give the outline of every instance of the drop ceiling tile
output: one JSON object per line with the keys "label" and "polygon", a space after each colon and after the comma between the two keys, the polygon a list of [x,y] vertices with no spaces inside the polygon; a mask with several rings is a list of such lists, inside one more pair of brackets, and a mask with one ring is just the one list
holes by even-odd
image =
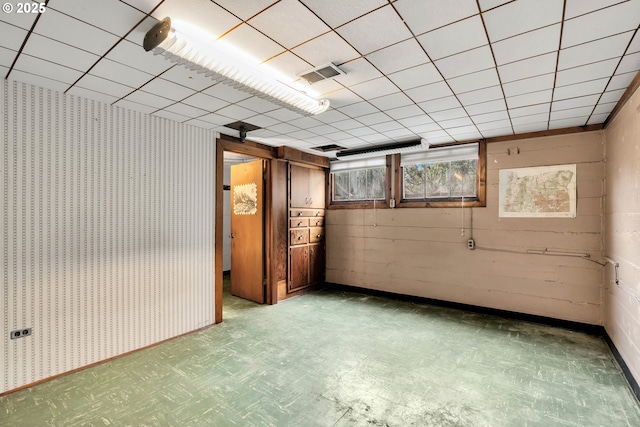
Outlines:
{"label": "drop ceiling tile", "polygon": [[[378,144],[384,142],[389,142],[387,137],[384,135],[376,132],[376,133],[360,137],[362,140],[367,142],[371,144]],[[350,148],[358,148],[358,146],[354,146],[352,147],[347,147]]]}
{"label": "drop ceiling tile", "polygon": [[324,65],[328,63],[340,64],[360,57],[359,53],[334,32],[330,32],[323,35],[296,47],[291,51],[315,67]]}
{"label": "drop ceiling tile", "polygon": [[362,102],[362,98],[354,93],[350,89],[344,88],[324,95],[330,100],[330,105],[335,108],[339,108],[357,103]]}
{"label": "drop ceiling tile", "polygon": [[498,71],[503,84],[514,81],[536,76],[555,72],[557,53],[553,52],[548,54],[542,55],[503,65],[498,67]]}
{"label": "drop ceiling tile", "polygon": [[[249,119],[248,123],[261,127],[265,128],[280,123],[281,121],[277,119],[267,116],[263,114],[258,115],[254,116]],[[296,127],[301,128],[301,125]]]}
{"label": "drop ceiling tile", "polygon": [[356,137],[361,137],[366,135],[370,135],[378,132],[368,127],[363,127],[365,126],[360,125],[360,127],[348,130],[347,132],[352,135]]}
{"label": "drop ceiling tile", "polygon": [[[407,39],[412,36],[408,29],[392,7],[388,5],[372,12],[362,17],[348,23],[336,30],[344,38],[363,55]],[[372,28],[384,29],[384,31],[371,31]]]}
{"label": "drop ceiling tile", "polygon": [[640,2],[634,0],[622,3],[594,12],[571,19],[565,21],[563,31],[562,43],[561,47],[565,48],[590,41],[606,37],[615,34],[635,29],[638,25],[638,16],[640,16]]}
{"label": "drop ceiling tile", "polygon": [[560,129],[570,127],[583,126],[586,124],[588,117],[584,117],[582,118],[571,118],[567,119],[550,121],[549,124],[549,130],[556,129]]}
{"label": "drop ceiling tile", "polygon": [[[95,54],[101,56],[117,43],[119,39],[114,35],[51,9],[42,14],[35,29],[35,33],[79,48]],[[64,31],[59,30],[64,27]]]}
{"label": "drop ceiling tile", "polygon": [[[355,1],[346,2],[343,0],[302,0],[302,2],[327,23],[332,27],[335,28],[345,23],[355,19],[381,6],[388,4],[386,0],[369,0],[365,2]],[[235,0],[227,0],[230,1],[237,1]]]}
{"label": "drop ceiling tile", "polygon": [[384,77],[351,86],[350,89],[356,94],[366,99],[387,95],[393,93],[399,92],[399,90],[390,80]]}
{"label": "drop ceiling tile", "polygon": [[455,23],[427,33],[418,36],[418,40],[425,49],[432,60],[436,60],[448,56],[472,49],[488,44],[488,42],[482,20],[479,15],[476,15]]}
{"label": "drop ceiling tile", "polygon": [[309,137],[306,141],[311,144],[314,145],[324,145],[331,142],[331,140],[322,136],[316,135],[312,136],[314,137]]}
{"label": "drop ceiling tile", "polygon": [[428,124],[432,124],[434,123],[423,111],[422,114],[418,116],[410,117],[397,120],[407,128]]}
{"label": "drop ceiling tile", "polygon": [[499,111],[488,113],[475,115],[471,117],[474,122],[478,125],[478,129],[480,124],[489,123],[487,122],[509,121],[509,115],[506,110],[501,110],[503,111]]}
{"label": "drop ceiling tile", "polygon": [[627,53],[634,53],[640,51],[640,32],[636,32],[628,48]]}
{"label": "drop ceiling tile", "polygon": [[162,3],[162,0],[122,0],[123,2],[128,4],[131,6],[136,8],[144,13],[148,13],[155,8],[158,4]]}
{"label": "drop ceiling tile", "polygon": [[[4,48],[5,47],[0,47],[0,66],[2,66],[6,68],[10,67],[14,60],[17,54],[17,52],[13,50]],[[3,76],[5,75],[7,74],[3,74]]]}
{"label": "drop ceiling tile", "polygon": [[554,111],[590,106],[594,107],[598,101],[600,95],[589,95],[591,96],[586,96],[553,102],[551,110]]}
{"label": "drop ceiling tile", "polygon": [[560,50],[558,66],[558,70],[562,70],[621,56],[624,52],[633,34],[633,31],[619,34],[602,39]]}
{"label": "drop ceiling tile", "polygon": [[218,83],[202,92],[206,94],[226,101],[230,103],[234,103],[251,97],[251,95],[245,92],[232,88],[232,87],[222,83]]}
{"label": "drop ceiling tile", "polygon": [[556,79],[556,86],[563,86],[601,78],[610,77],[618,64],[618,59],[609,59],[611,60],[602,61],[557,72]]}
{"label": "drop ceiling tile", "polygon": [[135,88],[142,86],[153,78],[155,76],[107,59],[102,59],[90,70],[90,74],[107,79],[117,81],[122,84]]}
{"label": "drop ceiling tile", "polygon": [[403,92],[410,97],[413,101],[417,103],[445,97],[453,95],[453,93],[447,84],[443,81],[439,82],[413,88]]}
{"label": "drop ceiling tile", "polygon": [[481,132],[484,138],[489,138],[496,137],[513,135],[514,133],[513,128],[509,127],[504,128],[494,129],[483,131]]}
{"label": "drop ceiling tile", "polygon": [[[452,137],[447,135],[447,136],[440,136],[442,137],[428,135],[425,139],[431,144],[434,145],[447,143],[452,142],[456,140]],[[446,135],[446,132],[444,132],[445,134]]]}
{"label": "drop ceiling tile", "polygon": [[515,96],[511,97],[507,97],[506,101],[509,109],[539,104],[543,103],[547,103],[551,101],[552,94],[552,90],[544,90],[542,91],[534,92]]}
{"label": "drop ceiling tile", "polygon": [[391,119],[389,116],[381,112],[370,114],[363,116],[357,118],[357,120],[365,125],[370,126],[376,124],[384,123],[390,121]]}
{"label": "drop ceiling tile", "polygon": [[[11,72],[8,81],[17,81],[23,83],[27,83],[58,91],[63,92],[69,88],[69,84],[64,82],[60,82],[50,78],[41,76],[26,72],[21,71],[14,68]],[[6,67],[2,67],[6,69],[3,74],[5,77],[8,70]]]}
{"label": "drop ceiling tile", "polygon": [[393,4],[404,20],[416,35],[423,33],[480,13],[475,0],[451,0],[446,2],[442,2],[438,0],[422,0],[418,1],[410,0],[398,0]]}
{"label": "drop ceiling tile", "polygon": [[[209,113],[209,114],[199,117],[198,116],[198,120],[206,122],[217,126],[230,123],[229,122],[229,118],[224,116],[221,116],[217,114],[213,113]],[[251,122],[254,124],[259,125],[256,123]]]}
{"label": "drop ceiling tile", "polygon": [[[209,34],[215,39],[224,34],[241,23],[242,21],[216,4],[212,2],[197,0],[181,0],[179,1],[166,1],[159,6],[152,14],[153,17],[160,20],[168,16],[170,17],[174,26],[179,29],[188,30],[192,28],[196,28]],[[135,38],[143,40],[144,32]]]}
{"label": "drop ceiling tile", "polygon": [[395,121],[388,121],[388,122],[370,125],[370,127],[379,132],[387,132],[399,129],[403,129],[405,127],[399,123]]}
{"label": "drop ceiling tile", "polygon": [[442,81],[442,77],[436,68],[432,63],[428,63],[394,73],[388,75],[388,78],[396,84],[400,89],[404,90],[440,81]]}
{"label": "drop ceiling tile", "polygon": [[26,54],[84,72],[96,63],[100,57],[91,53],[85,51],[37,34],[33,33],[29,38],[22,52]]}
{"label": "drop ceiling tile", "polygon": [[124,97],[135,90],[128,86],[123,85],[116,82],[88,74],[82,77],[76,84],[76,86],[102,93],[119,98]]}
{"label": "drop ceiling tile", "polygon": [[[117,107],[125,108],[126,109],[141,112],[145,114],[150,114],[154,113],[157,109],[156,108],[130,101],[126,99],[122,99],[118,100],[116,98],[111,102],[118,101],[113,104]],[[72,89],[85,90],[78,88],[74,88]],[[91,92],[93,91],[88,91]]]}
{"label": "drop ceiling tile", "polygon": [[604,103],[617,102],[625,91],[626,89],[625,88],[604,92],[601,97],[599,102]]}
{"label": "drop ceiling tile", "polygon": [[18,51],[28,33],[28,31],[22,28],[0,21],[0,34],[2,34],[2,43],[3,47],[16,51]]}
{"label": "drop ceiling tile", "polygon": [[434,112],[445,110],[453,108],[460,107],[460,102],[453,96],[448,97],[440,98],[437,99],[419,103],[419,107],[425,111],[430,114]]}
{"label": "drop ceiling tile", "polygon": [[308,40],[316,37],[327,32],[331,29],[319,19],[316,16],[297,0],[282,0],[271,7],[248,21],[249,24],[263,33],[268,35],[277,42],[287,48],[292,48]]}
{"label": "drop ceiling tile", "polygon": [[282,134],[285,134],[295,132],[300,130],[300,129],[294,126],[290,125],[286,123],[279,123],[268,127],[269,130]]}
{"label": "drop ceiling tile", "polygon": [[135,25],[145,17],[145,14],[127,4],[117,0],[102,0],[98,2],[87,2],[72,0],[56,0],[49,3],[49,9],[54,9],[87,23],[121,37],[131,30]]}
{"label": "drop ceiling tile", "polygon": [[293,80],[298,75],[310,69],[312,65],[290,52],[284,52],[268,60],[264,65],[276,71],[289,77]]}
{"label": "drop ceiling tile", "polygon": [[312,137],[316,135],[306,130],[299,130],[286,135],[297,140],[304,141],[302,142],[307,142],[308,138]]}
{"label": "drop ceiling tile", "polygon": [[567,20],[590,12],[610,6],[617,3],[621,3],[621,0],[592,0],[588,1],[580,0],[567,0],[566,4],[565,17]]}
{"label": "drop ceiling tile", "polygon": [[[315,98],[324,97],[325,94],[328,94],[344,88],[344,86],[336,81],[332,77],[315,83],[313,85],[309,85],[307,82],[300,79],[298,86],[297,84],[298,89],[306,93]],[[296,86],[296,83],[291,86]]]}
{"label": "drop ceiling tile", "polygon": [[82,73],[76,70],[41,59],[24,54],[19,56],[15,64],[14,69],[30,73],[42,75],[44,77],[52,79],[60,82],[64,82],[69,85],[73,84],[76,80],[82,76]]}
{"label": "drop ceiling tile", "polygon": [[430,113],[431,118],[437,122],[442,125],[442,121],[445,120],[455,119],[462,118],[468,118],[465,110],[461,107],[457,107],[451,109],[438,111],[436,112]]}
{"label": "drop ceiling tile", "polygon": [[475,126],[469,117],[461,117],[456,119],[442,120],[438,121],[438,124],[444,129],[448,131],[452,128],[456,128],[465,127],[465,130],[460,130],[461,133],[466,133],[476,129]]}
{"label": "drop ceiling tile", "polygon": [[267,100],[256,97],[252,97],[245,100],[238,102],[236,105],[253,111],[257,113],[264,113],[275,110],[281,107]]}
{"label": "drop ceiling tile", "polygon": [[585,119],[590,116],[594,109],[591,105],[587,107],[582,107],[578,108],[561,110],[552,112],[550,117],[551,121],[564,119],[577,118],[581,118]]}
{"label": "drop ceiling tile", "polygon": [[428,63],[429,59],[415,39],[412,38],[377,51],[365,56],[369,61],[381,71],[386,74],[393,73],[402,70],[411,68],[419,65]]}
{"label": "drop ceiling tile", "polygon": [[503,99],[504,98],[502,90],[500,86],[494,86],[492,87],[486,88],[457,95],[458,98],[463,105],[468,106],[485,102]]}
{"label": "drop ceiling tile", "polygon": [[511,120],[498,120],[500,121],[495,121],[477,124],[476,126],[480,132],[484,133],[491,130],[498,129],[511,129]]}
{"label": "drop ceiling tile", "polygon": [[185,104],[189,105],[203,109],[207,111],[215,111],[228,105],[229,103],[220,99],[207,95],[203,93],[195,93],[195,94],[181,101]]}
{"label": "drop ceiling tile", "polygon": [[554,85],[554,74],[552,73],[510,82],[503,85],[505,95],[509,97],[548,89],[552,89]]}
{"label": "drop ceiling tile", "polygon": [[602,93],[609,81],[609,77],[585,82],[572,85],[564,86],[555,88],[553,98],[554,101],[570,98]]}
{"label": "drop ceiling tile", "polygon": [[434,123],[423,123],[425,124],[417,125],[407,126],[408,129],[417,134],[421,135],[425,133],[442,130],[441,129],[441,128],[438,124]]}
{"label": "drop ceiling tile", "polygon": [[122,40],[117,46],[106,55],[106,58],[151,74],[157,75],[175,65],[164,58],[165,57],[158,55],[154,55],[150,52],[145,52],[143,48],[127,40]]}
{"label": "drop ceiling tile", "polygon": [[391,117],[396,120],[417,116],[423,116],[426,114],[420,108],[415,105],[409,105],[401,107],[385,110],[385,113]]}
{"label": "drop ceiling tile", "polygon": [[459,94],[493,86],[499,85],[500,81],[495,68],[490,68],[485,70],[470,74],[454,78],[448,79],[448,82],[452,90],[457,94]]}
{"label": "drop ceiling tile", "polygon": [[402,128],[394,130],[391,131],[383,132],[383,135],[395,141],[405,141],[416,137],[415,133],[407,129]]}
{"label": "drop ceiling tile", "polygon": [[624,57],[620,62],[616,70],[616,74],[622,74],[630,72],[637,72],[640,68],[640,52],[636,52],[638,53],[629,54]]}
{"label": "drop ceiling tile", "polygon": [[[196,127],[205,129],[210,130],[214,128],[216,126],[209,123],[202,121],[198,119],[191,119],[184,122],[182,123],[186,124],[191,125]],[[250,138],[254,138],[252,134]]]}
{"label": "drop ceiling tile", "polygon": [[342,65],[340,67],[345,73],[345,75],[336,76],[334,79],[344,85],[349,86],[370,80],[381,77],[383,74],[379,71],[370,63],[366,59],[362,58]]}
{"label": "drop ceiling tile", "polygon": [[324,123],[331,123],[336,121],[345,120],[349,118],[349,117],[342,113],[334,109],[330,109],[324,113],[315,116],[316,119]]}
{"label": "drop ceiling tile", "polygon": [[345,132],[341,131],[336,131],[338,132],[328,133],[322,136],[324,136],[329,139],[333,141],[342,141],[354,138],[349,134]]}
{"label": "drop ceiling tile", "polygon": [[587,123],[588,125],[593,124],[601,124],[605,122],[609,116],[609,112],[604,114],[594,114],[592,115]]}
{"label": "drop ceiling tile", "polygon": [[494,112],[501,111],[506,109],[506,105],[504,99],[497,99],[499,100],[490,101],[482,103],[471,105],[465,106],[467,113],[471,115],[476,115]]}
{"label": "drop ceiling tile", "polygon": [[239,2],[236,0],[215,0],[216,3],[243,20],[247,20],[268,7],[275,3],[275,0],[246,0]]}
{"label": "drop ceiling tile", "polygon": [[243,121],[248,118],[256,115],[256,112],[236,105],[230,105],[220,109],[216,111],[216,114],[226,116],[234,120],[239,121]]}
{"label": "drop ceiling tile", "polygon": [[355,120],[351,119],[346,119],[348,120],[344,120],[332,123],[332,127],[333,126],[338,129],[343,131],[347,131],[358,128],[362,127],[361,123]]}
{"label": "drop ceiling tile", "polygon": [[614,75],[607,86],[606,91],[612,91],[620,89],[626,89],[633,80],[637,73],[631,72],[632,73],[618,74]]}
{"label": "drop ceiling tile", "polygon": [[557,51],[559,45],[561,24],[556,24],[526,33],[497,42],[493,44],[493,51],[498,65],[503,65],[509,63],[555,51]]}
{"label": "drop ceiling tile", "polygon": [[172,68],[163,73],[161,77],[163,79],[197,91],[201,91],[215,84],[215,81],[211,78],[193,71],[189,70],[183,66],[179,65]]}
{"label": "drop ceiling tile", "polygon": [[238,50],[250,58],[249,61],[258,64],[283,52],[284,48],[280,45],[255,29],[245,23],[235,28],[220,40]]}
{"label": "drop ceiling tile", "polygon": [[512,109],[509,110],[509,114],[511,118],[514,118],[526,116],[540,114],[549,114],[551,103],[544,103],[546,104],[541,104],[524,107]]}
{"label": "drop ceiling tile", "polygon": [[190,117],[183,116],[179,114],[173,113],[169,111],[164,110],[160,110],[155,112],[151,115],[164,118],[177,122],[184,122],[190,119]]}
{"label": "drop ceiling tile", "polygon": [[194,90],[160,78],[156,78],[140,88],[146,92],[158,95],[175,101],[179,101],[194,94]]}
{"label": "drop ceiling tile", "polygon": [[546,122],[542,122],[517,126],[513,126],[514,132],[516,134],[535,132],[544,131],[548,130],[548,122],[544,121]]}
{"label": "drop ceiling tile", "polygon": [[[67,94],[81,97],[102,102],[106,104],[112,104],[119,99],[116,97],[82,88],[75,86],[67,90]],[[140,111],[139,109],[135,111]]]}
{"label": "drop ceiling tile", "polygon": [[481,133],[473,127],[463,127],[459,128],[446,129],[450,135],[454,137],[456,141],[468,141],[475,140],[483,138],[482,137]]}
{"label": "drop ceiling tile", "polygon": [[503,4],[511,2],[511,0],[479,0],[479,4],[481,8],[482,12],[499,6]]}
{"label": "drop ceiling tile", "polygon": [[[13,2],[9,4],[11,4],[12,8],[12,13],[6,13],[4,12],[0,13],[0,21],[4,22],[11,25],[21,28],[25,30],[30,30],[38,14],[17,13],[16,9],[17,7]],[[47,10],[45,14],[48,12]]]}
{"label": "drop ceiling tile", "polygon": [[190,118],[197,118],[206,115],[208,111],[180,103],[175,103],[165,108],[164,110],[167,111],[189,117]]}
{"label": "drop ceiling tile", "polygon": [[141,90],[138,90],[134,92],[129,94],[125,99],[131,102],[133,102],[154,108],[154,111],[158,109],[162,109],[170,105],[175,103],[175,101],[152,94]]}
{"label": "drop ceiling tile", "polygon": [[564,0],[546,0],[543,7],[538,0],[520,0],[505,5],[487,12],[483,14],[484,19],[488,34],[492,42],[502,40],[523,33],[558,23],[562,20]]}
{"label": "drop ceiling tile", "polygon": [[549,111],[541,114],[530,115],[518,117],[512,117],[511,121],[514,127],[523,125],[528,124],[544,122],[548,121],[549,117]]}
{"label": "drop ceiling tile", "polygon": [[486,69],[496,67],[491,53],[491,49],[487,46],[483,46],[475,49],[441,59],[435,62],[436,66],[445,78],[451,78],[475,72]]}
{"label": "drop ceiling tile", "polygon": [[[323,124],[319,126],[315,126],[305,129],[317,135],[321,135],[322,136],[334,133],[338,131],[338,129],[326,124]],[[287,126],[291,126],[288,123]]]}
{"label": "drop ceiling tile", "polygon": [[357,102],[359,103],[349,105],[345,107],[339,108],[339,111],[350,117],[357,117],[378,112],[380,111],[375,106],[368,102]]}
{"label": "drop ceiling tile", "polygon": [[396,93],[371,99],[369,102],[374,105],[381,110],[386,111],[384,110],[391,109],[401,107],[413,104],[413,101],[404,94],[400,92]]}

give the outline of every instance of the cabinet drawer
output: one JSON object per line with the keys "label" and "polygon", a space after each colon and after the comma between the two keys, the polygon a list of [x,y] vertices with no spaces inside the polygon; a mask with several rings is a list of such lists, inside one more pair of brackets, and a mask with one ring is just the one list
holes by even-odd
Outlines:
{"label": "cabinet drawer", "polygon": [[300,217],[324,217],[325,213],[324,209],[291,209],[290,214],[291,218]]}
{"label": "cabinet drawer", "polygon": [[305,244],[309,242],[309,228],[303,228],[301,229],[294,229],[290,230],[290,244],[293,245]]}
{"label": "cabinet drawer", "polygon": [[318,242],[324,240],[324,235],[325,231],[324,228],[320,227],[313,227],[311,228],[310,229],[310,242]]}
{"label": "cabinet drawer", "polygon": [[317,217],[313,218],[309,218],[309,226],[314,227],[322,227],[324,224],[324,218],[322,217]]}
{"label": "cabinet drawer", "polygon": [[290,228],[294,228],[307,227],[309,226],[309,219],[307,218],[299,217],[301,218],[296,218],[290,219]]}

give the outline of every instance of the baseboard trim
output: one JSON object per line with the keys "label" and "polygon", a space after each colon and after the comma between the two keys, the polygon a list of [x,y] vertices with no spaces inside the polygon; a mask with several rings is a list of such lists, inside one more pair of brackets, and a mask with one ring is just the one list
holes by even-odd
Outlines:
{"label": "baseboard trim", "polygon": [[627,365],[603,326],[589,324],[561,319],[497,309],[461,303],[383,291],[342,284],[326,283],[324,287],[336,290],[351,292],[416,303],[425,304],[461,310],[511,319],[518,320],[582,332],[595,336],[601,337],[605,340],[637,400],[640,402],[640,387]]}

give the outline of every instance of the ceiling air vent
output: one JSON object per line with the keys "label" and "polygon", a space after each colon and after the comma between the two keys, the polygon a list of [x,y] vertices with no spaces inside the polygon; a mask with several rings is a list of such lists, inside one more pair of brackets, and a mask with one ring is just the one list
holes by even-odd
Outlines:
{"label": "ceiling air vent", "polygon": [[315,68],[299,75],[298,76],[306,80],[310,84],[340,75],[344,75],[345,73],[332,63],[331,63]]}
{"label": "ceiling air vent", "polygon": [[343,150],[346,148],[335,144],[329,144],[327,145],[319,146],[310,148],[312,149],[324,152],[335,151]]}

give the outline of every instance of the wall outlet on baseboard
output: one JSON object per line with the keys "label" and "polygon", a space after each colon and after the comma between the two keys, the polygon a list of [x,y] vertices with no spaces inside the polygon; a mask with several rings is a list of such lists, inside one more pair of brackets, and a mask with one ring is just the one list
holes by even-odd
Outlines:
{"label": "wall outlet on baseboard", "polygon": [[10,332],[10,339],[14,340],[15,339],[26,337],[31,335],[32,333],[32,328],[21,328],[23,329],[18,329]]}

